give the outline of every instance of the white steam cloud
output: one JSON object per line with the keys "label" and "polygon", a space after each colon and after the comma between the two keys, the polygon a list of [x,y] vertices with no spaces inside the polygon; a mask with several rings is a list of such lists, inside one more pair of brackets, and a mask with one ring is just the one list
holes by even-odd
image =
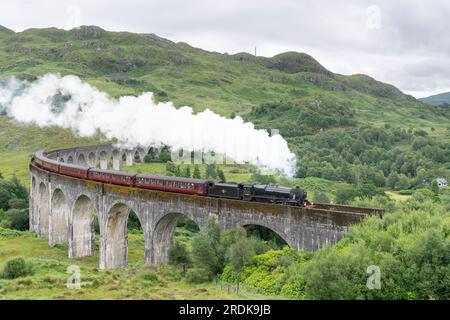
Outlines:
{"label": "white steam cloud", "polygon": [[212,151],[222,154],[238,163],[250,162],[263,168],[282,172],[290,176],[295,172],[295,155],[289,150],[287,142],[279,135],[269,135],[267,131],[255,129],[254,124],[244,122],[242,118],[227,119],[207,109],[197,114],[189,107],[185,106],[178,109],[170,102],[164,103],[156,103],[152,93],[145,93],[137,97],[125,96],[117,100],[111,99],[108,95],[85,83],[75,76],[61,76],[53,74],[48,74],[31,83],[23,82],[13,77],[0,82],[0,113],[5,114],[23,123],[34,123],[41,127],[50,126],[57,126],[69,129],[81,136],[91,136],[100,131],[109,139],[115,138],[121,144],[128,147],[146,146],[153,147],[169,146],[174,150],[183,150],[207,152]]}

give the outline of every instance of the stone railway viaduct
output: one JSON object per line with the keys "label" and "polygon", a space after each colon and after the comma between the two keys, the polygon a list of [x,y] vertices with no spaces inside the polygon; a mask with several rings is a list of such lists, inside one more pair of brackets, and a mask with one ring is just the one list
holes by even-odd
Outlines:
{"label": "stone railway viaduct", "polygon": [[[348,226],[362,219],[366,214],[303,208],[187,195],[126,187],[75,178],[43,170],[30,164],[30,230],[37,232],[39,237],[48,237],[49,245],[68,244],[68,254],[71,259],[94,255],[94,215],[98,218],[100,231],[99,262],[100,268],[107,269],[126,267],[128,262],[127,229],[128,217],[131,211],[135,212],[142,226],[145,242],[144,262],[155,263],[166,263],[168,259],[168,252],[178,220],[183,215],[187,216],[197,224],[200,229],[204,227],[209,216],[213,215],[222,229],[228,229],[240,225],[259,225],[273,230],[293,248],[312,251],[326,244],[333,244],[342,238]],[[122,161],[132,164],[137,153],[142,160],[148,150],[122,150],[113,146],[94,146],[81,148],[54,151],[47,154],[48,157],[62,162],[120,170]]]}

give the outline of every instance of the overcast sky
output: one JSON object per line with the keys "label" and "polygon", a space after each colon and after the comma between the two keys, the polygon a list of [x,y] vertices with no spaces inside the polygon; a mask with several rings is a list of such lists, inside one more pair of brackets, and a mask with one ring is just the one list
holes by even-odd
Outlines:
{"label": "overcast sky", "polygon": [[52,26],[67,29],[77,25],[97,25],[108,30],[153,33],[177,42],[182,41],[207,50],[232,53],[245,51],[253,53],[256,45],[258,55],[270,56],[287,51],[298,51],[310,54],[331,71],[344,74],[364,73],[397,86],[404,92],[421,97],[450,90],[450,0],[344,0],[340,1],[324,0],[226,0],[220,1],[208,0],[18,0],[2,0],[0,7],[0,24],[16,31],[32,28],[48,27]]}

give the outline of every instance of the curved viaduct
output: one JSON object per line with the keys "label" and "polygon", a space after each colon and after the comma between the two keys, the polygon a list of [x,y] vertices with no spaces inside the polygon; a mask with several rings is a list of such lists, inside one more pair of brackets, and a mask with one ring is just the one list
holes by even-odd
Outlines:
{"label": "curved viaduct", "polygon": [[[131,211],[135,212],[142,226],[145,242],[144,262],[155,263],[166,263],[168,259],[168,252],[179,217],[185,215],[194,221],[200,229],[204,227],[209,216],[215,216],[221,229],[228,229],[240,225],[259,225],[271,229],[284,239],[291,248],[313,251],[326,244],[333,244],[341,239],[348,226],[360,220],[365,214],[311,209],[297,207],[222,199],[133,188],[80,179],[40,169],[30,164],[30,229],[37,233],[39,237],[48,237],[49,246],[64,243],[68,244],[68,254],[71,259],[94,255],[94,216],[98,217],[100,232],[100,243],[99,250],[100,268],[115,268],[126,267],[128,261],[127,228],[128,215]],[[142,160],[148,150],[122,150],[113,146],[94,146],[74,149],[59,150],[48,153],[47,157],[63,162],[120,170],[122,161],[132,164],[137,152]]]}

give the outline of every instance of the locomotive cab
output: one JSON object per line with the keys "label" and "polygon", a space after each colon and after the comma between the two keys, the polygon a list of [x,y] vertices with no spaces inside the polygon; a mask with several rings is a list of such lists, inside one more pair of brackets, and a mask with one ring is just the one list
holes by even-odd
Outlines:
{"label": "locomotive cab", "polygon": [[307,196],[307,192],[301,189],[297,186],[295,189],[291,189],[290,195],[290,199],[295,201],[301,204],[306,200]]}

